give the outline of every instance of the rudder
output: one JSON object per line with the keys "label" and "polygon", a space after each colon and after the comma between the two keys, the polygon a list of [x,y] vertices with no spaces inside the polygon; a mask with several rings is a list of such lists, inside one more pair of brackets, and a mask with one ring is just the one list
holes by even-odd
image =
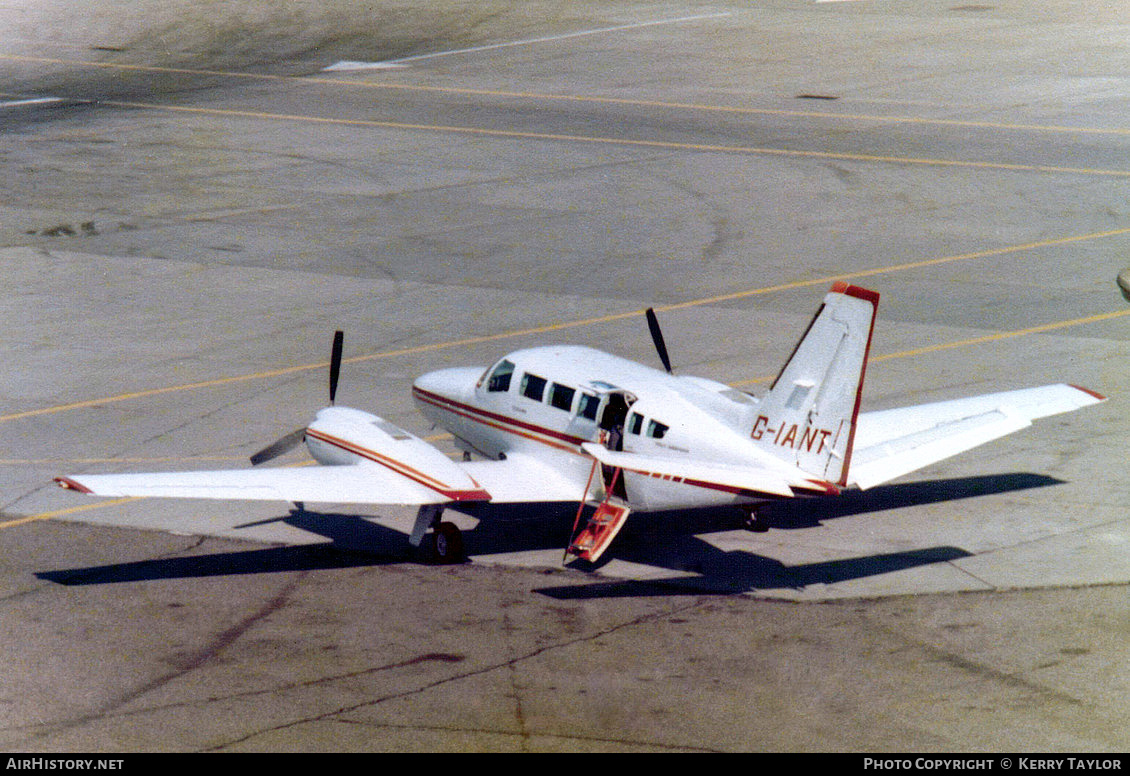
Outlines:
{"label": "rudder", "polygon": [[821,479],[841,485],[846,485],[863,383],[879,296],[877,292],[840,282],[833,286],[762,403],[750,436],[761,449]]}

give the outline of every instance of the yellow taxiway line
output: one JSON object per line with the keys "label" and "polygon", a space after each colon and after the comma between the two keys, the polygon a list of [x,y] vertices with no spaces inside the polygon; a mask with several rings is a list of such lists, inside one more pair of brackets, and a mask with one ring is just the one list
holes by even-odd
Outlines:
{"label": "yellow taxiway line", "polygon": [[[1125,135],[1130,129],[1021,124],[837,112],[771,109],[593,96],[427,86],[325,77],[275,75],[71,60],[0,54],[0,60],[31,62],[117,70],[295,82],[346,87],[439,93],[498,98],[604,104],[663,109],[847,121],[910,124],[1011,131]],[[609,144],[673,150],[689,150],[987,169],[1007,171],[1064,173],[1109,176],[1130,176],[1130,171],[905,157],[704,144],[465,127],[332,118],[221,109],[196,108],[110,100],[104,104],[121,107],[252,118],[470,134],[486,136]],[[1130,229],[1117,229],[829,276],[659,306],[655,309],[668,311],[728,301],[775,292],[931,266],[1127,234]],[[326,368],[328,361],[118,395],[0,416],[2,422],[178,392],[219,386]],[[349,363],[400,356],[610,322],[640,315],[642,310],[609,315],[372,354],[344,359]],[[1077,326],[1130,315],[1129,309],[872,357],[871,361],[904,358]],[[0,529],[90,510],[138,501],[137,497],[98,502],[1,522]],[[744,382],[761,382],[767,377]]]}
{"label": "yellow taxiway line", "polygon": [[[869,364],[890,360],[913,357],[946,350],[975,346],[1035,334],[1058,330],[1130,316],[1130,307],[1117,311],[1093,315],[1079,318],[1043,324],[1023,329],[992,334],[945,343],[941,343],[887,354],[873,356],[868,359]],[[772,381],[773,375],[731,383],[733,387]]]}
{"label": "yellow taxiway line", "polygon": [[9,520],[0,522],[0,530],[14,527],[37,521],[60,517],[88,510],[106,508],[139,500],[142,497],[128,497],[106,501],[95,502],[69,508]]}
{"label": "yellow taxiway line", "polygon": [[[897,352],[875,356],[869,359],[869,363],[912,357],[945,350],[966,347],[1093,323],[1120,318],[1130,315],[1130,308],[1122,310],[1063,321],[1049,323],[1009,332],[999,332],[995,334],[938,344]],[[26,524],[31,522],[55,518],[92,509],[107,508],[140,500],[141,497],[129,497],[114,500],[97,502],[0,522],[0,530]],[[770,381],[773,377],[761,377],[732,383],[734,387]],[[432,442],[447,438],[447,434],[438,434],[425,439]],[[308,465],[310,461],[294,465]]]}
{"label": "yellow taxiway line", "polygon": [[708,112],[873,123],[904,124],[1020,132],[1082,134],[1130,135],[1130,127],[1085,127],[1065,125],[1015,123],[933,118],[833,111],[813,111],[667,101],[579,94],[559,94],[524,91],[435,86],[402,83],[385,80],[377,81],[346,77],[288,75],[65,59],[27,55],[2,54],[0,61],[6,61],[100,69],[180,75],[194,75],[204,77],[285,82],[359,89],[386,90],[550,102],[554,101],[613,105],[699,112]]}
{"label": "yellow taxiway line", "polygon": [[662,150],[707,152],[809,159],[914,165],[1014,172],[1029,172],[1110,177],[1130,177],[1130,170],[1068,167],[1062,166],[898,156],[732,145],[708,144],[615,137],[535,132],[492,128],[329,117],[232,109],[208,108],[128,101],[106,100],[100,104],[129,108],[231,118],[339,125],[343,126],[450,133],[501,138],[612,145]]}
{"label": "yellow taxiway line", "polygon": [[[995,257],[1044,248],[1122,236],[1130,234],[1130,227],[1051,239],[892,265],[880,268],[842,273],[663,305],[656,305],[655,310],[662,312],[721,303],[771,293],[814,286],[824,286],[832,283],[959,262]],[[210,388],[329,368],[328,360],[272,370],[127,393],[0,415],[0,422],[7,422],[179,392]],[[623,312],[491,334],[444,341],[346,358],[342,362],[347,364],[386,359],[547,333],[614,322],[640,316],[644,310],[632,310]],[[1081,325],[1099,317],[1066,322],[1059,327]],[[1111,318],[1123,315],[1124,311],[1107,314]],[[1019,336],[1007,333],[999,337]],[[1036,333],[1037,328],[1025,333]]]}

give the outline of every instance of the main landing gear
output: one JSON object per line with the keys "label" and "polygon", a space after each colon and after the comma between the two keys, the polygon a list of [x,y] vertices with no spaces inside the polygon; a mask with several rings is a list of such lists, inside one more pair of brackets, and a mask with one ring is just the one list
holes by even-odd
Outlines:
{"label": "main landing gear", "polygon": [[766,520],[758,514],[757,510],[753,508],[743,508],[743,512],[745,513],[744,528],[749,531],[758,533],[767,532],[770,526]]}
{"label": "main landing gear", "polygon": [[414,549],[424,546],[426,557],[433,563],[446,565],[462,562],[465,558],[462,534],[459,528],[453,523],[441,520],[443,509],[443,505],[422,505],[418,511],[416,521],[409,542]]}

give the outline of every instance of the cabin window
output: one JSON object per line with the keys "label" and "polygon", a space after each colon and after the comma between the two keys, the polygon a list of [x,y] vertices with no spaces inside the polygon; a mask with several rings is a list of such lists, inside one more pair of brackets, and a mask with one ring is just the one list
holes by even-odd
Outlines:
{"label": "cabin window", "polygon": [[647,436],[651,438],[662,439],[666,434],[669,428],[667,425],[658,422],[654,420],[650,420],[647,429]]}
{"label": "cabin window", "polygon": [[590,394],[582,393],[580,399],[577,412],[578,416],[592,421],[596,420],[598,414],[600,399],[596,396]]}
{"label": "cabin window", "polygon": [[637,413],[632,413],[629,418],[628,423],[628,429],[631,434],[638,435],[641,433],[643,422],[643,417]]}
{"label": "cabin window", "polygon": [[526,397],[538,401],[542,401],[547,383],[546,379],[527,373],[523,375],[521,383],[521,394]]}
{"label": "cabin window", "polygon": [[514,364],[507,360],[502,360],[491,374],[487,383],[487,390],[490,392],[505,392],[509,390],[512,376],[515,368]]}
{"label": "cabin window", "polygon": [[550,393],[550,403],[553,407],[569,412],[572,408],[573,400],[576,393],[576,389],[555,383],[553,383]]}

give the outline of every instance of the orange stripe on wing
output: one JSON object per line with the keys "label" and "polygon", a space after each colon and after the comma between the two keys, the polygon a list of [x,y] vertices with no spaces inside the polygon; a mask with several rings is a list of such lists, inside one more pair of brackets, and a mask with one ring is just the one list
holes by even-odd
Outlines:
{"label": "orange stripe on wing", "polygon": [[400,475],[455,501],[489,501],[491,497],[488,491],[480,487],[476,490],[458,489],[402,462],[356,444],[313,429],[307,429],[307,434],[318,440],[334,446],[379,464]]}

